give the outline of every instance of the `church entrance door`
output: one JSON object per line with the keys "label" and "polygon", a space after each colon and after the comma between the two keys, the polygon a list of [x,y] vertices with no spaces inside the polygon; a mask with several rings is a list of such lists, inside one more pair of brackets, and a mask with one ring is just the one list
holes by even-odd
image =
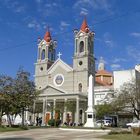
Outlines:
{"label": "church entrance door", "polygon": [[46,113],[45,123],[47,124],[50,119],[50,113]]}

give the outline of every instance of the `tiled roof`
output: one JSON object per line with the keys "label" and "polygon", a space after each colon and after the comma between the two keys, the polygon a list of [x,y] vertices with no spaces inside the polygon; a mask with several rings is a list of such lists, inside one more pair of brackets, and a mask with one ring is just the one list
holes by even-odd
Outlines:
{"label": "tiled roof", "polygon": [[88,33],[89,32],[89,28],[87,24],[86,19],[84,19],[82,25],[81,26],[81,30],[84,32]]}
{"label": "tiled roof", "polygon": [[96,74],[97,75],[103,75],[112,76],[112,73],[109,72],[105,70],[98,70]]}
{"label": "tiled roof", "polygon": [[101,79],[95,78],[95,82],[103,86],[107,86],[110,85],[105,82],[100,80]]}
{"label": "tiled roof", "polygon": [[51,38],[50,32],[48,31],[47,31],[44,37],[44,39],[46,42],[50,42]]}

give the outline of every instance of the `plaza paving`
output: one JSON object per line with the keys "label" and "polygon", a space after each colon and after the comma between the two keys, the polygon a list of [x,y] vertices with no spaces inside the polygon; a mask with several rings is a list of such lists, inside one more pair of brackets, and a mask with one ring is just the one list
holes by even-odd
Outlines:
{"label": "plaza paving", "polygon": [[0,136],[0,140],[103,140],[99,138],[96,138],[102,135],[106,134],[106,132],[96,132],[80,131],[74,131],[76,130],[71,131],[61,130],[57,128],[49,128],[47,129],[32,129],[24,131],[5,132],[2,133],[1,131]]}

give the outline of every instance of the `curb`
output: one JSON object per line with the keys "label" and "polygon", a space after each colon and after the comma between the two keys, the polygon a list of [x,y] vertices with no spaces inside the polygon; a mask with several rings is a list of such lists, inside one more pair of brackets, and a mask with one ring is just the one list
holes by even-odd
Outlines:
{"label": "curb", "polygon": [[70,131],[82,131],[93,132],[104,133],[108,133],[112,130],[102,130],[88,129],[78,129],[64,128],[59,128],[59,130]]}

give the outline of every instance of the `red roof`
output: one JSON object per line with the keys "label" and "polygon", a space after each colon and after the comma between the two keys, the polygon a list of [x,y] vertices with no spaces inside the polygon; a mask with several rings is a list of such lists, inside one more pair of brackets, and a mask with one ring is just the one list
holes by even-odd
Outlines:
{"label": "red roof", "polygon": [[112,73],[109,72],[105,70],[98,70],[96,74],[97,75],[103,75],[112,76]]}
{"label": "red roof", "polygon": [[89,27],[88,27],[86,19],[84,19],[82,25],[81,26],[81,30],[84,32],[88,33],[89,31]]}
{"label": "red roof", "polygon": [[47,31],[44,37],[44,39],[46,42],[50,42],[51,38],[50,32],[48,31]]}
{"label": "red roof", "polygon": [[95,79],[96,83],[97,83],[103,86],[108,86],[108,84],[103,81],[101,81],[101,80],[97,78]]}

